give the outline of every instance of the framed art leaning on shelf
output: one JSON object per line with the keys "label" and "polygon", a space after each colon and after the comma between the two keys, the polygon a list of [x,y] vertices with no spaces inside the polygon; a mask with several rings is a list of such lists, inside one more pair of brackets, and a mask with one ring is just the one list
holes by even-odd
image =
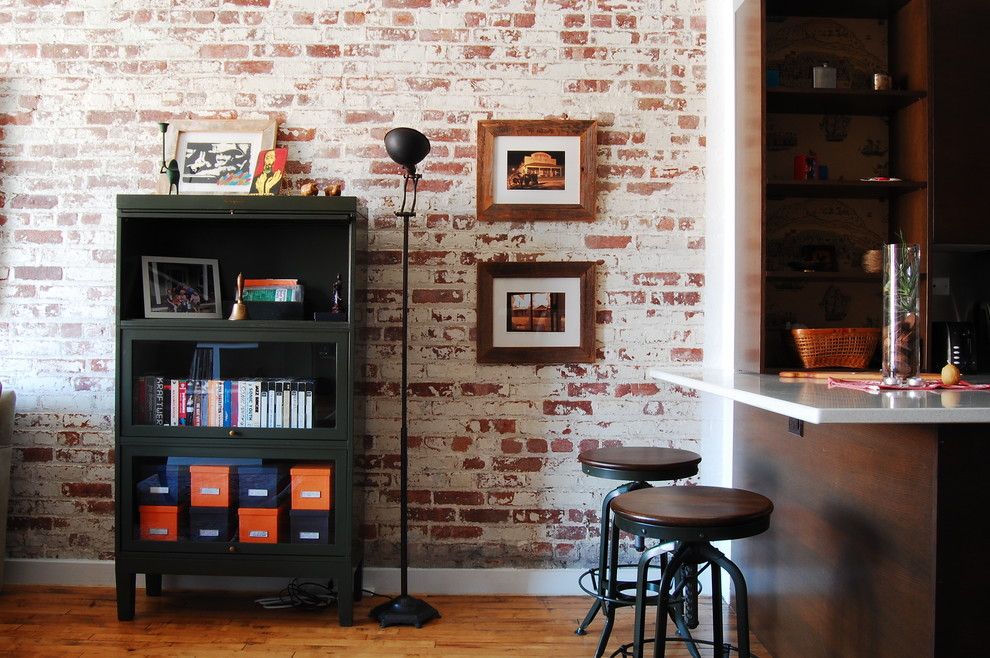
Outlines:
{"label": "framed art leaning on shelf", "polygon": [[[169,123],[164,138],[164,163],[175,158],[178,166],[178,194],[247,194],[251,189],[254,168],[262,151],[274,148],[278,123],[273,120],[177,120]],[[158,194],[169,194],[169,181],[165,174],[159,178],[157,189]]]}
{"label": "framed art leaning on shelf", "polygon": [[142,281],[144,293],[145,318],[175,317],[198,318],[221,318],[221,308],[218,260],[193,258],[142,256]]}

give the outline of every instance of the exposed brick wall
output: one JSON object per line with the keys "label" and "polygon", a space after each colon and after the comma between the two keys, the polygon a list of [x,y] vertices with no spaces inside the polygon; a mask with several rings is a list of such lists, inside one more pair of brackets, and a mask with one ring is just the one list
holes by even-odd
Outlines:
{"label": "exposed brick wall", "polygon": [[[575,459],[582,448],[621,443],[691,446],[699,434],[698,407],[689,394],[650,383],[645,370],[652,365],[696,366],[700,360],[704,284],[705,24],[703,0],[612,1],[606,0],[389,0],[335,3],[269,0],[177,0],[164,10],[129,0],[112,3],[31,2],[0,8],[0,378],[19,395],[8,553],[18,557],[106,558],[112,554],[112,457],[115,194],[152,191],[161,147],[155,121],[177,118],[278,118],[280,144],[290,147],[289,184],[338,182],[369,205],[373,259],[369,297],[373,358],[365,374],[369,395],[367,525],[371,562],[389,563],[396,532],[399,233],[394,216],[401,181],[380,144],[388,127],[417,126],[433,140],[412,235],[411,400],[411,509],[414,564],[426,566],[576,566],[593,560],[598,500],[611,485],[582,475]],[[482,366],[475,363],[475,263],[488,260],[598,260],[597,364],[584,366]],[[561,114],[598,120],[598,219],[591,223],[479,223],[474,216],[476,122],[481,119],[537,118]]]}

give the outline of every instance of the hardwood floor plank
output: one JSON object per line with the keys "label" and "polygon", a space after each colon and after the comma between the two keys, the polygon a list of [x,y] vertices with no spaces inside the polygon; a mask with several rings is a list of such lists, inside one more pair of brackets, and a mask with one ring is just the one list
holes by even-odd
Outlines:
{"label": "hardwood floor plank", "polygon": [[[407,627],[380,628],[369,616],[370,609],[385,599],[369,596],[355,606],[355,626],[340,628],[335,609],[314,611],[297,609],[264,610],[253,601],[259,594],[233,593],[168,592],[159,598],[149,598],[139,589],[134,622],[117,622],[115,592],[109,588],[7,586],[0,598],[0,655],[78,657],[137,656],[143,658],[171,658],[177,656],[229,656],[235,658],[258,656],[377,658],[499,658],[504,657],[551,658],[593,656],[602,624],[598,618],[583,637],[573,633],[590,606],[590,599],[582,597],[508,596],[424,596],[444,616],[418,629]],[[632,609],[617,610],[616,622],[606,656],[632,637]],[[701,624],[694,634],[703,640],[711,636],[710,602],[702,597],[700,609]],[[667,655],[671,658],[688,658],[687,648],[681,643],[671,643]],[[735,642],[734,616],[725,623],[726,637]],[[772,658],[754,637],[753,650],[759,658]]]}

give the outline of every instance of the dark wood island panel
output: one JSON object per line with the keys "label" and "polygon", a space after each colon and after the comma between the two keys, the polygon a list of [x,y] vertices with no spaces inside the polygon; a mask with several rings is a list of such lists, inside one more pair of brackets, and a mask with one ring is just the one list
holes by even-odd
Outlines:
{"label": "dark wood island panel", "polygon": [[734,486],[762,493],[775,501],[774,514],[769,532],[733,545],[733,556],[748,579],[751,627],[773,656],[829,657],[940,656],[981,655],[986,643],[982,632],[986,608],[981,599],[990,583],[990,569],[980,537],[990,498],[987,426],[963,424],[803,424],[803,437],[789,432],[787,417],[735,402]]}

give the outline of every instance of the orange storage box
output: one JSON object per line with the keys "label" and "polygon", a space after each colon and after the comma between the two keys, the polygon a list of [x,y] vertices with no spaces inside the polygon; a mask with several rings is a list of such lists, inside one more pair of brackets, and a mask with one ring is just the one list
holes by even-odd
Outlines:
{"label": "orange storage box", "polygon": [[139,506],[140,539],[150,541],[163,541],[174,542],[179,540],[179,532],[180,510],[178,506]]}
{"label": "orange storage box", "polygon": [[230,507],[232,502],[232,489],[236,491],[236,486],[232,486],[232,468],[227,465],[191,465],[190,470],[191,505],[197,507]]}
{"label": "orange storage box", "polygon": [[239,534],[239,541],[249,543],[256,543],[273,544],[285,539],[285,508],[238,508]]}
{"label": "orange storage box", "polygon": [[328,464],[315,464],[295,466],[290,469],[291,493],[291,508],[298,510],[328,510],[333,509],[333,476],[334,472],[333,463]]}

